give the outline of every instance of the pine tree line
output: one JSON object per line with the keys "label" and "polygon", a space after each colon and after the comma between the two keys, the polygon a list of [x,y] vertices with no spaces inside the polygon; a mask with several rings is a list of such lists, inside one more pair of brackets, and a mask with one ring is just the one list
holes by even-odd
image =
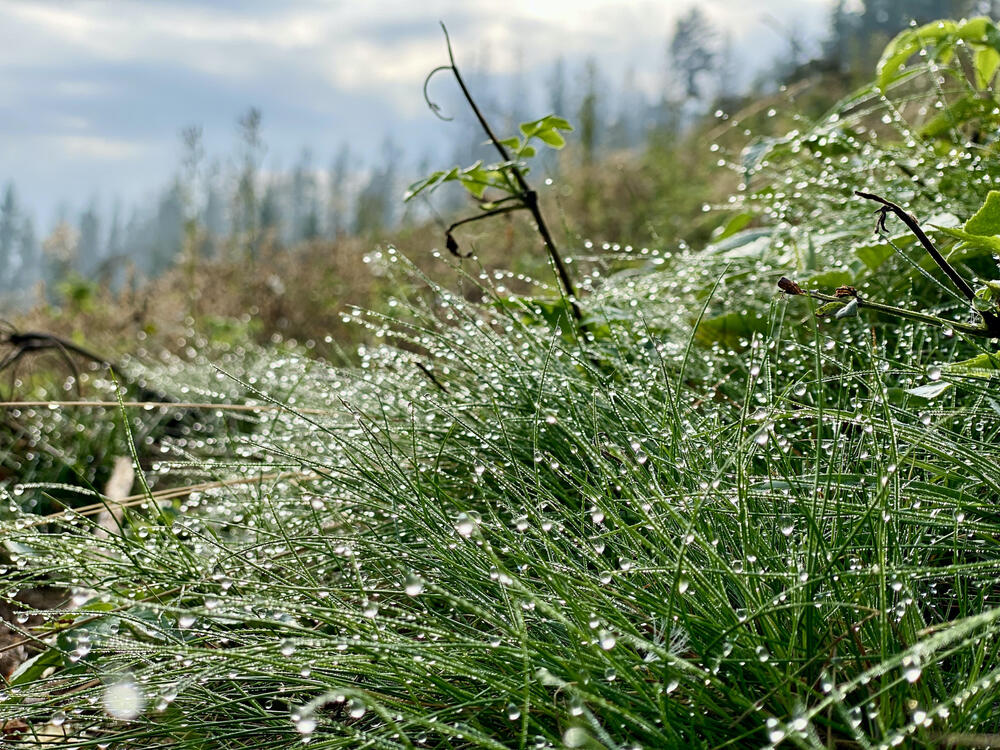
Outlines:
{"label": "pine tree line", "polygon": [[[0,295],[28,300],[40,281],[51,287],[71,275],[116,287],[128,276],[154,277],[179,263],[193,270],[202,259],[253,260],[265,250],[278,250],[317,240],[335,240],[350,235],[372,236],[403,221],[421,219],[427,214],[402,213],[399,199],[405,178],[400,147],[388,138],[376,163],[365,165],[349,146],[343,144],[324,168],[306,148],[290,171],[266,171],[262,112],[252,108],[239,119],[237,153],[227,161],[205,155],[200,127],[188,127],[180,134],[184,154],[176,174],[150,204],[126,208],[117,200],[106,213],[94,199],[76,216],[64,209],[54,227],[40,238],[30,212],[20,201],[14,183],[5,184],[0,206]],[[568,115],[576,122],[575,157],[587,165],[611,150],[641,148],[653,131],[679,130],[713,100],[732,96],[735,65],[728,40],[696,6],[677,19],[666,46],[661,93],[652,97],[638,88],[634,71],[628,71],[619,86],[610,87],[594,59],[575,72],[558,59],[544,82],[547,110]],[[841,0],[835,4],[821,55],[823,66],[848,72],[852,66],[868,70],[871,55],[911,19],[922,22],[948,14],[955,16],[994,12],[1000,1],[948,0],[944,9],[940,0],[868,0],[852,10]],[[481,69],[475,82],[492,117],[512,128],[532,114],[526,110],[522,75],[514,76],[514,89],[506,96],[497,95],[495,77]],[[775,29],[786,36],[787,48],[768,75],[753,82],[756,88],[771,86],[794,77],[803,66],[804,43],[789,20],[773,19]],[[482,153],[481,142],[456,143],[453,156],[462,164]],[[456,132],[477,132],[472,126]]]}

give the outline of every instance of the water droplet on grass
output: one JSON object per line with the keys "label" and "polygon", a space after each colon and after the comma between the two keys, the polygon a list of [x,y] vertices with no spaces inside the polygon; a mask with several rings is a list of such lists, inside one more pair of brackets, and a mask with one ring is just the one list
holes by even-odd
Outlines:
{"label": "water droplet on grass", "polygon": [[102,703],[108,715],[116,719],[126,721],[136,718],[143,710],[146,702],[143,694],[136,683],[130,678],[126,678],[106,686],[102,698]]}
{"label": "water droplet on grass", "polygon": [[351,698],[347,704],[347,710],[350,717],[355,719],[363,717],[367,711],[367,707],[363,701],[357,698]]}
{"label": "water droplet on grass", "polygon": [[419,595],[423,592],[425,584],[422,578],[415,575],[410,575],[405,579],[404,586],[404,590],[407,595],[414,597]]}
{"label": "water droplet on grass", "polygon": [[616,637],[609,631],[605,630],[601,630],[598,635],[598,641],[600,648],[606,651],[611,650],[616,644]]}

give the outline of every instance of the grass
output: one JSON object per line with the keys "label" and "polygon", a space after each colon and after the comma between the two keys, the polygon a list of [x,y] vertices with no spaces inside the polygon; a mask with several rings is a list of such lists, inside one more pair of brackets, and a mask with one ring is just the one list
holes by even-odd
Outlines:
{"label": "grass", "polygon": [[[954,386],[929,400],[907,391],[929,378],[929,365],[970,356],[976,345],[949,333],[870,317],[821,324],[800,304],[771,295],[778,275],[836,273],[871,294],[957,316],[962,308],[923,273],[902,237],[874,269],[868,208],[836,203],[864,159],[868,182],[894,191],[901,183],[892,145],[844,134],[845,159],[817,160],[809,148],[834,137],[828,121],[774,145],[735,205],[756,211],[753,229],[700,250],[634,250],[587,270],[585,341],[559,312],[552,288],[522,280],[522,296],[508,294],[506,274],[465,264],[462,295],[438,285],[391,247],[372,253],[370,265],[402,293],[381,313],[348,314],[368,335],[356,367],[334,368],[300,351],[237,347],[208,361],[130,362],[128,374],[193,402],[257,404],[261,410],[230,424],[219,405],[212,428],[159,437],[156,475],[189,485],[167,494],[145,490],[129,501],[119,533],[96,535],[96,507],[44,516],[23,509],[38,488],[5,498],[3,597],[41,585],[66,589],[66,609],[27,613],[43,621],[23,634],[44,640],[41,652],[0,690],[0,721],[24,722],[3,738],[10,746],[40,746],[44,734],[61,736],[63,746],[408,748],[933,747],[952,742],[995,744],[1000,733],[996,543],[1000,535],[1000,410],[990,378],[934,371]],[[941,200],[915,196],[965,218],[976,211],[986,188],[961,182],[969,158],[961,152],[939,160]],[[839,122],[854,127],[884,112],[863,96],[846,104]],[[133,406],[103,411],[135,426]],[[961,269],[984,268],[987,257],[970,257]]]}
{"label": "grass", "polygon": [[[598,369],[575,343],[505,306],[481,306],[437,289],[434,306],[412,306],[406,326],[369,317],[372,328],[405,344],[368,349],[359,370],[336,371],[292,354],[266,368],[248,362],[252,386],[220,374],[199,385],[188,364],[173,375],[197,390],[290,405],[262,415],[256,433],[237,450],[245,465],[198,463],[186,470],[212,476],[278,474],[269,480],[136,506],[121,534],[95,540],[91,518],[70,513],[41,523],[20,517],[7,527],[29,551],[11,561],[24,587],[42,581],[71,589],[77,620],[49,618],[61,635],[40,660],[59,669],[8,688],[0,716],[44,720],[60,709],[78,745],[128,736],[148,747],[282,747],[302,741],[324,747],[760,746],[783,736],[803,746],[892,743],[895,736],[927,739],[946,731],[993,731],[996,614],[991,607],[998,564],[989,549],[1000,522],[987,503],[1000,489],[990,391],[963,390],[951,407],[891,403],[890,382],[914,378],[906,341],[894,352],[819,335],[810,342],[786,338],[783,304],[770,308],[768,336],[756,336],[743,353],[707,355],[689,340],[671,348],[658,339],[665,322],[648,296],[629,321],[609,322]],[[147,710],[124,723],[94,708],[123,682],[143,694]],[[704,270],[690,258],[674,262],[677,283],[699,279]],[[627,281],[598,294],[594,304],[626,303]],[[445,393],[412,365],[425,350]],[[647,294],[666,274],[642,278]]]}

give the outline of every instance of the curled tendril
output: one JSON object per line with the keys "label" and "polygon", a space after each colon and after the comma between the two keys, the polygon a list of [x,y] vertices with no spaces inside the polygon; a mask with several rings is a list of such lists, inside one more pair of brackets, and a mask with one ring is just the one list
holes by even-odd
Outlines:
{"label": "curled tendril", "polygon": [[474,253],[470,250],[467,254],[460,251],[458,243],[451,231],[449,230],[446,234],[446,247],[453,256],[463,259],[471,257]]}
{"label": "curled tendril", "polygon": [[887,216],[890,210],[888,206],[883,206],[876,210],[877,218],[875,234],[887,234],[888,232],[886,225]]}
{"label": "curled tendril", "polygon": [[439,72],[447,70],[454,71],[453,65],[443,65],[434,69],[426,76],[423,87],[423,92],[425,101],[430,110],[440,119],[446,121],[452,121],[454,118],[442,114],[440,105],[431,100],[428,91],[428,86],[432,78]]}

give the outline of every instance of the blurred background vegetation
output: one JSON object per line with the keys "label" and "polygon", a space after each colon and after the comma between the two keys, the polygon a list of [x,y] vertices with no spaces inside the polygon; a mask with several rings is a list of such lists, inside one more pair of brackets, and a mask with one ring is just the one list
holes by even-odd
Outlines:
{"label": "blurred background vegetation", "polygon": [[[357,326],[345,326],[341,317],[350,304],[379,309],[395,290],[362,262],[369,250],[393,244],[442,281],[452,276],[427,251],[443,244],[442,223],[467,200],[457,193],[404,206],[400,200],[406,184],[422,175],[402,172],[400,155],[407,145],[386,141],[380,163],[363,165],[345,144],[324,168],[306,148],[290,172],[264,169],[266,114],[251,108],[237,120],[235,148],[230,156],[207,155],[199,126],[181,132],[182,157],[174,176],[151,204],[102,212],[96,199],[77,216],[66,211],[50,230],[39,232],[12,181],[5,184],[0,207],[0,310],[19,330],[39,329],[92,345],[108,356],[137,348],[182,350],[195,335],[226,341],[249,336],[257,340],[295,339],[328,354],[363,335]],[[577,71],[557,60],[546,83],[550,110],[573,121],[577,128],[566,151],[546,157],[545,209],[558,220],[559,240],[570,255],[587,256],[620,242],[640,246],[698,245],[718,222],[704,210],[723,205],[738,180],[721,155],[738,151],[750,131],[756,136],[793,129],[795,117],[814,118],[868,76],[885,43],[908,22],[995,12],[995,2],[874,0],[850,4],[841,0],[832,6],[820,55],[806,59],[806,40],[775,17],[775,29],[785,37],[785,53],[745,91],[731,90],[732,71],[738,65],[723,31],[713,27],[696,5],[679,18],[663,47],[676,80],[655,99],[640,93],[631,80],[609,82],[593,60]],[[544,274],[544,255],[533,251],[530,226],[511,218],[463,234],[486,266],[532,275]],[[484,106],[503,133],[527,116],[516,91],[505,102],[492,95]],[[454,160],[467,164],[485,151],[472,121],[454,145]]]}

